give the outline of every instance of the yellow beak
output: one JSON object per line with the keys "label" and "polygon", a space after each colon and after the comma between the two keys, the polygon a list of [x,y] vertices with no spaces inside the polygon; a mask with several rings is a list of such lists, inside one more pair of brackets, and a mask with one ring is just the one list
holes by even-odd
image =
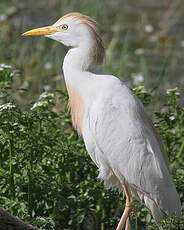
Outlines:
{"label": "yellow beak", "polygon": [[56,33],[54,32],[59,32],[59,31],[58,29],[53,27],[54,26],[46,26],[48,27],[36,28],[38,29],[33,29],[22,34],[22,36],[34,36],[49,35]]}

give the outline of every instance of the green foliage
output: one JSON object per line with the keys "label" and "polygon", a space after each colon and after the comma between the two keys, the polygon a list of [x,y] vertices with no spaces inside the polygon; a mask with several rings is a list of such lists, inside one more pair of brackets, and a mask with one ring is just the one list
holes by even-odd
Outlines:
{"label": "green foliage", "polygon": [[3,64],[1,64],[0,67],[0,102],[1,104],[6,101],[6,100],[8,97],[9,96],[8,91],[10,88],[10,82],[12,81],[13,73],[13,72],[9,70],[11,70],[11,66]]}
{"label": "green foliage", "polygon": [[[104,190],[103,185],[96,181],[97,174],[97,170],[86,152],[82,141],[71,128],[71,121],[66,107],[64,112],[57,113],[52,111],[54,104],[54,93],[44,92],[33,104],[29,112],[23,111],[17,106],[13,102],[0,105],[0,147],[1,151],[0,160],[0,204],[12,213],[29,222],[46,229],[86,229],[85,224],[87,223],[94,228],[103,229],[108,223],[110,227],[117,221],[110,219],[119,204],[119,199],[117,193]],[[66,101],[66,94],[60,94],[60,99]],[[6,80],[4,86],[6,87],[7,84]],[[5,74],[7,69],[3,69]],[[7,95],[11,94],[7,90]]]}
{"label": "green foliage", "polygon": [[[85,149],[83,142],[72,129],[70,116],[66,104],[67,99],[65,94],[58,91],[54,93],[45,91],[30,107],[30,111],[22,111],[20,107],[14,103],[10,86],[13,75],[12,69],[4,65],[0,69],[0,87],[1,92],[0,105],[0,198],[0,205],[25,221],[49,230],[54,229],[61,229],[65,230],[74,229],[91,229],[109,230],[114,229],[116,225],[124,207],[124,203],[121,197],[116,191],[106,190],[100,182],[96,180],[97,174],[97,169],[92,162]],[[178,103],[180,96],[176,88],[168,91],[166,101],[163,112],[157,112],[155,123],[161,134],[166,145],[166,149],[170,159],[174,180],[183,204],[184,200],[183,194],[184,188],[184,158],[183,154],[184,144],[184,129],[183,125],[184,115],[184,110]],[[136,203],[135,220],[132,222],[136,229],[144,226],[149,230],[157,228],[148,209],[143,205]],[[163,222],[163,229],[184,229],[184,220],[172,217]],[[147,106],[151,101],[152,95],[142,87],[138,87],[133,90]],[[56,93],[60,100],[60,103],[64,104],[64,108],[62,112],[55,112],[55,97]]]}

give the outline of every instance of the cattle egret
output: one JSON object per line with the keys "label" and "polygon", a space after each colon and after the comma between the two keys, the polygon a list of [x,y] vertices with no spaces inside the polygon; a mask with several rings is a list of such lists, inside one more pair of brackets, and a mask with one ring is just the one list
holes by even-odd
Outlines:
{"label": "cattle egret", "polygon": [[144,202],[149,209],[150,209],[155,220],[158,225],[165,215],[170,216],[174,214],[180,217],[181,213],[181,203],[169,171],[169,166],[167,156],[164,150],[162,140],[148,117],[142,104],[129,88],[116,77],[111,75],[106,75],[98,73],[97,68],[102,62],[104,57],[104,49],[102,41],[96,26],[96,22],[89,17],[78,13],[69,13],[50,26],[34,29],[24,33],[23,36],[29,36],[42,35],[60,42],[67,46],[71,47],[64,58],[63,69],[66,85],[69,96],[69,105],[71,110],[72,122],[74,127],[84,140],[86,148],[90,156],[99,169],[99,174],[98,178],[104,181],[104,185],[109,188],[115,187],[124,192],[126,197],[126,204],[125,209],[116,230],[121,230],[126,224],[126,229],[130,229],[129,213],[133,212],[134,202],[134,198]]}

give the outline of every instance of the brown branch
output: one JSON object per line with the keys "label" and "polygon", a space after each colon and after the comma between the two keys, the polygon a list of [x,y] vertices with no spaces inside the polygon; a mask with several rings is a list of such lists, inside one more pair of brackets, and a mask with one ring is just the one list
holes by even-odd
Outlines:
{"label": "brown branch", "polygon": [[24,222],[17,217],[16,217],[12,215],[8,212],[2,208],[0,208],[0,230],[42,230],[40,229],[39,229],[31,225]]}

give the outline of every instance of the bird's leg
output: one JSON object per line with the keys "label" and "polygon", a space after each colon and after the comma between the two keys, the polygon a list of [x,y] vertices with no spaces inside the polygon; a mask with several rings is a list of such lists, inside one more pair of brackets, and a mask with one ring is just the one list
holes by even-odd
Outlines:
{"label": "bird's leg", "polygon": [[127,217],[125,230],[130,230],[131,228],[130,221],[129,217]]}
{"label": "bird's leg", "polygon": [[130,222],[128,215],[131,210],[132,210],[133,206],[133,200],[128,190],[128,187],[125,185],[123,185],[124,190],[126,197],[126,204],[125,209],[118,225],[116,229],[117,230],[122,230],[125,224],[126,221],[126,230],[130,230],[131,229]]}
{"label": "bird's leg", "polygon": [[[126,185],[122,186],[124,187],[124,189],[126,197],[126,207],[129,207],[129,211],[131,214],[132,219],[134,215],[134,202],[132,197],[129,191],[127,186]],[[129,215],[126,220],[126,225],[125,230],[131,230],[130,219]]]}
{"label": "bird's leg", "polygon": [[132,220],[133,219],[135,215],[135,211],[134,202],[133,198],[131,196],[131,211],[130,212]]}
{"label": "bird's leg", "polygon": [[128,217],[129,209],[129,207],[125,207],[125,209],[119,223],[116,229],[117,230],[122,230]]}

